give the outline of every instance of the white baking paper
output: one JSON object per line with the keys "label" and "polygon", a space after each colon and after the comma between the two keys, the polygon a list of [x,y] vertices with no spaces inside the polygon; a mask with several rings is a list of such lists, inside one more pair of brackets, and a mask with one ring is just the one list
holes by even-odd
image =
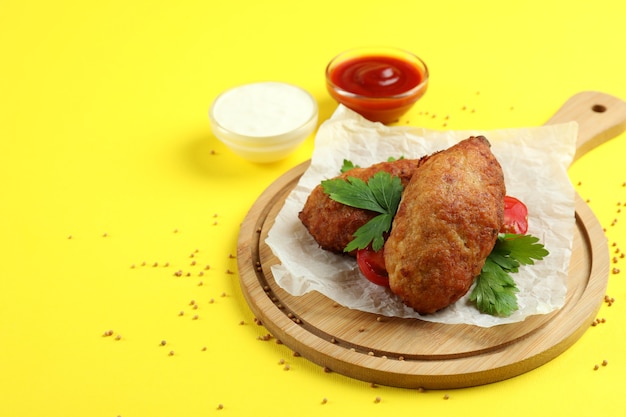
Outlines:
{"label": "white baking paper", "polygon": [[[266,242],[281,263],[271,267],[275,282],[291,294],[297,296],[313,291],[318,291],[343,306],[386,316],[417,318],[427,321],[452,324],[469,324],[486,327],[522,321],[531,315],[546,314],[564,306],[567,289],[566,285],[575,226],[574,190],[566,172],[573,159],[578,128],[575,122],[548,126],[488,131],[438,131],[406,126],[388,126],[371,122],[341,105],[332,117],[321,125],[316,136],[311,164],[287,199],[268,235]],[[421,315],[405,305],[386,288],[372,284],[362,276],[353,258],[334,254],[320,249],[297,216],[312,189],[323,180],[337,176],[345,158],[363,167],[394,157],[416,158],[447,148],[472,135],[484,135],[491,143],[493,152],[503,168],[508,195],[521,199],[529,209],[529,233],[539,238],[551,255],[531,266],[522,266],[519,272],[512,275],[520,291],[517,295],[519,310],[505,318],[480,313],[473,304],[468,302],[469,293],[454,304],[435,314]]]}

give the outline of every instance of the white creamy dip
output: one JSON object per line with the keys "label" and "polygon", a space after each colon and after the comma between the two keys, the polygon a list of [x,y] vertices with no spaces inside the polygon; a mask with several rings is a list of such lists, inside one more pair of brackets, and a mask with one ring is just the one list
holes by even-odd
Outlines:
{"label": "white creamy dip", "polygon": [[255,137],[264,137],[280,135],[293,131],[308,122],[316,113],[317,106],[313,98],[305,91],[295,86],[279,82],[262,82],[244,85],[227,91],[217,98],[213,105],[212,113],[215,120],[221,127],[236,134]]}

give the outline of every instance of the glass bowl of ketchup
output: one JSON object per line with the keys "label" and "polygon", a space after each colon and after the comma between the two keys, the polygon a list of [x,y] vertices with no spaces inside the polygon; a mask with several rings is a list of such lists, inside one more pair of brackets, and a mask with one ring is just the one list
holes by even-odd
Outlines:
{"label": "glass bowl of ketchup", "polygon": [[342,53],[331,60],[326,69],[326,84],[329,94],[337,101],[371,121],[387,124],[395,122],[411,108],[426,92],[429,78],[429,73],[426,64],[418,57],[410,52],[399,49],[386,47],[354,48]]}

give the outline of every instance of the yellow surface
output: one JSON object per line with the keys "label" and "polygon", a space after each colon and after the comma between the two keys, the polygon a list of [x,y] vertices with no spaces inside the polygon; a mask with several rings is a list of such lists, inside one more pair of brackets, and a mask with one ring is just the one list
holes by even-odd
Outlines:
{"label": "yellow surface", "polygon": [[[626,5],[622,0],[557,2],[448,1],[180,1],[69,1],[43,2],[0,0],[0,414],[4,416],[258,416],[435,415],[439,416],[624,415],[623,377],[626,373],[625,343],[626,271],[609,276],[608,294],[616,300],[599,311],[606,322],[590,329],[573,347],[541,368],[504,382],[469,389],[421,392],[371,385],[327,372],[274,341],[262,340],[267,331],[256,324],[239,288],[235,255],[239,224],[258,195],[281,174],[311,156],[313,136],[288,159],[271,165],[255,165],[239,159],[213,137],[206,115],[214,96],[232,85],[268,79],[294,83],[312,92],[320,106],[320,122],[328,118],[336,108],[324,89],[324,65],[339,51],[361,45],[391,45],[415,51],[428,63],[432,76],[429,91],[402,123],[445,129],[482,129],[542,125],[572,93],[595,89],[626,99],[624,46]],[[570,170],[572,181],[605,226],[612,252],[624,243],[626,221],[618,209],[626,200],[624,161],[626,139],[623,134],[579,160]],[[615,267],[625,269],[620,257]]]}

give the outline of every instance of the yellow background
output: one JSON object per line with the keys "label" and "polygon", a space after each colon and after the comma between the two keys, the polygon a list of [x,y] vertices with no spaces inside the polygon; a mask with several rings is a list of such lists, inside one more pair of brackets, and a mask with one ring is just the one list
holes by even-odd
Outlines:
{"label": "yellow background", "polygon": [[[626,99],[625,2],[618,0],[554,2],[450,1],[176,1],[32,1],[0,0],[0,414],[4,416],[258,416],[435,415],[439,416],[624,415],[626,272],[610,275],[608,293],[617,301],[599,312],[607,322],[591,329],[563,355],[534,371],[506,381],[476,388],[424,392],[371,385],[324,370],[273,341],[258,340],[268,332],[256,324],[238,285],[236,254],[239,225],[260,193],[285,171],[311,156],[313,135],[290,157],[276,164],[257,165],[241,160],[215,139],[208,126],[207,111],[215,96],[232,85],[270,79],[298,84],[312,93],[320,105],[320,123],[331,115],[336,106],[325,92],[323,72],[327,62],[340,51],[357,46],[390,45],[414,51],[430,65],[431,81],[427,94],[401,122],[438,129],[485,129],[542,125],[574,92],[596,89]],[[618,208],[626,199],[624,163],[626,140],[623,134],[586,155],[571,167],[571,180],[605,226],[612,252],[624,242],[625,232]],[[605,359],[609,364],[593,371]]]}

